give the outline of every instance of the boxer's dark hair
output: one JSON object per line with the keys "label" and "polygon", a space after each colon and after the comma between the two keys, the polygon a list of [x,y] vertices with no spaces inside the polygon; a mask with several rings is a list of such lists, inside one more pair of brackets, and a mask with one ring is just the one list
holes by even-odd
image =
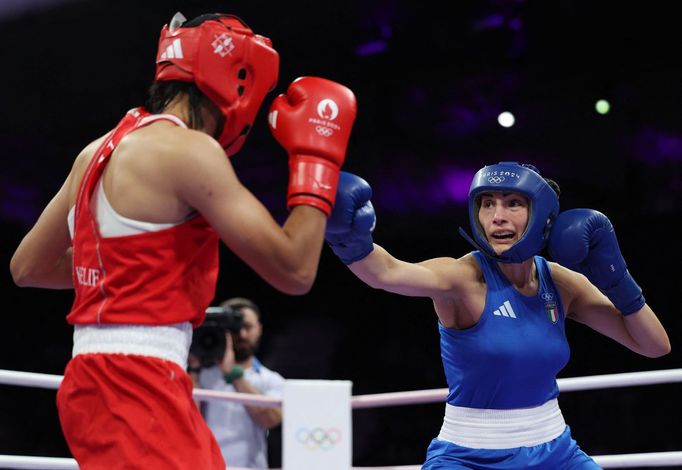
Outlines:
{"label": "boxer's dark hair", "polygon": [[149,90],[149,96],[145,104],[145,108],[152,114],[158,114],[162,113],[175,97],[181,93],[187,94],[189,102],[189,122],[186,124],[193,129],[199,129],[205,126],[201,112],[201,108],[205,103],[210,101],[198,88],[193,82],[171,81],[153,82]]}
{"label": "boxer's dark hair", "polygon": [[[149,90],[149,96],[145,104],[145,108],[152,114],[160,114],[180,92],[188,95],[189,101],[189,122],[186,124],[193,129],[199,129],[203,127],[204,123],[201,111],[201,106],[213,102],[206,97],[193,82],[173,81],[162,81],[153,83]],[[244,24],[242,20],[232,15],[211,13],[201,15],[182,24],[182,28],[192,27],[196,27],[207,21],[214,20],[223,17],[234,17]],[[221,126],[218,126],[215,137],[220,134]]]}
{"label": "boxer's dark hair", "polygon": [[557,195],[557,198],[560,197],[561,190],[557,182],[549,178],[544,177],[544,179],[547,183]]}

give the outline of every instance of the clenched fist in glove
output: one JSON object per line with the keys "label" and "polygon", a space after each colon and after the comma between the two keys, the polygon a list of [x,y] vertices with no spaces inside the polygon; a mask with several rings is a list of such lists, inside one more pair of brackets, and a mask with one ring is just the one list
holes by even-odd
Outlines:
{"label": "clenched fist in glove", "polygon": [[357,110],[356,100],[352,91],[339,83],[316,77],[301,77],[291,83],[286,93],[278,96],[271,105],[268,119],[272,133],[276,139],[288,152],[290,174],[288,192],[288,208],[302,204],[316,207],[329,216],[335,200],[340,168],[344,161],[346,150]]}
{"label": "clenched fist in glove", "polygon": [[624,316],[638,311],[646,304],[641,290],[628,271],[619,247],[612,224],[603,213],[591,209],[572,209],[559,214],[552,227],[548,242],[548,250],[553,259],[561,265],[583,274],[606,295]]}
{"label": "clenched fist in glove", "polygon": [[353,174],[346,172],[341,172],[338,188],[337,200],[327,224],[325,235],[325,239],[336,255],[347,265],[364,258],[373,250],[373,243],[372,232],[374,228],[376,219],[374,209],[371,203],[372,190],[368,183],[363,179]]}

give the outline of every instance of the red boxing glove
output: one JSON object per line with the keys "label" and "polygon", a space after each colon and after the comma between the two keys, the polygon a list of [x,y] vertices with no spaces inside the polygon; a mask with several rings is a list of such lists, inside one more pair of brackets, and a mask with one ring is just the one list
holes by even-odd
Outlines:
{"label": "red boxing glove", "polygon": [[288,151],[290,172],[287,208],[302,204],[320,208],[328,217],[335,200],[340,168],[344,161],[348,142],[357,110],[356,98],[351,90],[336,82],[316,77],[301,77],[292,82],[286,93],[276,97],[271,106],[268,119],[274,138]]}

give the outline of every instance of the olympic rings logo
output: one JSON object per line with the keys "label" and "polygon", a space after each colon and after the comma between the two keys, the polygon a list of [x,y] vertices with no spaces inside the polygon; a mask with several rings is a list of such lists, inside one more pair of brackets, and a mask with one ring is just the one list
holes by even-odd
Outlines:
{"label": "olympic rings logo", "polygon": [[319,125],[315,127],[316,132],[320,135],[324,137],[329,137],[334,134],[332,133],[334,132],[332,129],[322,126]]}
{"label": "olympic rings logo", "polygon": [[492,184],[498,184],[503,182],[504,180],[505,182],[505,177],[503,176],[492,176],[488,177],[488,182]]}
{"label": "olympic rings logo", "polygon": [[550,302],[548,301],[553,301],[554,296],[552,295],[554,294],[547,292],[545,292],[541,294],[541,298],[545,301]]}
{"label": "olympic rings logo", "polygon": [[310,450],[315,450],[320,449],[326,451],[332,449],[335,445],[341,441],[341,432],[336,428],[323,429],[318,427],[310,429],[300,427],[296,433],[296,440]]}

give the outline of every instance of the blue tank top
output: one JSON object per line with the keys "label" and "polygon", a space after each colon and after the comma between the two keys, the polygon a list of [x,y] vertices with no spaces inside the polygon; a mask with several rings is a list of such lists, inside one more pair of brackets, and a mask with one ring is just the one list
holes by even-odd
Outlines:
{"label": "blue tank top", "polygon": [[556,375],[568,362],[570,351],[565,334],[564,311],[547,262],[543,257],[537,256],[533,259],[538,271],[539,288],[537,294],[529,297],[518,292],[505,277],[495,261],[477,251],[473,255],[482,269],[487,289],[485,308],[477,324],[464,330],[449,329],[439,323],[441,354],[449,390],[447,401],[451,405],[475,408],[496,409],[511,409],[538,406],[559,395]]}

